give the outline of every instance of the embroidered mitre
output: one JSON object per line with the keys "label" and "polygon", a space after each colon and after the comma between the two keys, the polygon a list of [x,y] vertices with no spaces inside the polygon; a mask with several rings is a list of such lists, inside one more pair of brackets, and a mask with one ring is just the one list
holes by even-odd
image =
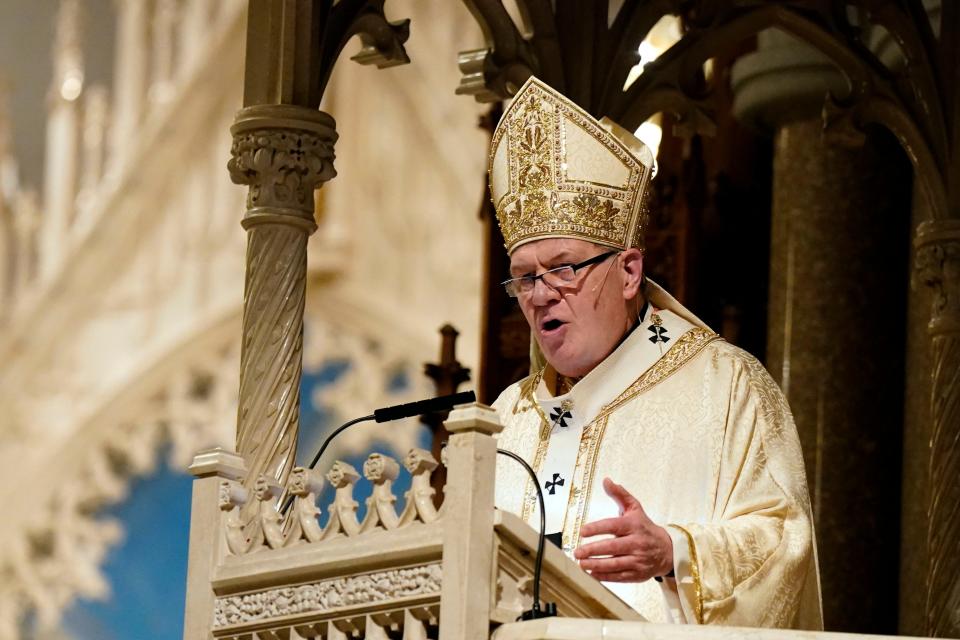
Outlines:
{"label": "embroidered mitre", "polygon": [[508,253],[524,243],[544,238],[577,238],[620,249],[644,246],[644,232],[647,221],[646,198],[654,162],[651,151],[629,132],[606,118],[598,121],[570,100],[536,78],[532,76],[522,87],[506,110],[493,136],[489,168],[491,196]]}

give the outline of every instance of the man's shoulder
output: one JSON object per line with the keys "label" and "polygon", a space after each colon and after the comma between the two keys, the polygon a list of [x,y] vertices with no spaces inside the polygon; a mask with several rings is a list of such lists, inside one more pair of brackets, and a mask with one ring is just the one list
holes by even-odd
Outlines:
{"label": "man's shoulder", "polygon": [[714,369],[729,377],[730,383],[733,387],[738,387],[749,395],[756,397],[766,404],[786,406],[786,401],[778,384],[764,365],[754,356],[747,351],[721,339],[713,341],[707,348]]}
{"label": "man's shoulder", "polygon": [[715,374],[733,379],[741,379],[752,384],[757,383],[765,385],[772,384],[776,385],[767,369],[756,357],[744,349],[728,342],[714,333],[712,339],[705,342],[693,357],[685,361],[685,364],[691,364],[709,369]]}
{"label": "man's shoulder", "polygon": [[724,339],[719,337],[706,345],[705,350],[711,357],[719,361],[726,362],[736,366],[749,367],[759,364],[759,360],[749,352],[742,348],[728,342]]}
{"label": "man's shoulder", "polygon": [[513,383],[504,389],[493,403],[492,407],[501,413],[514,407],[522,396],[529,391],[530,386],[534,383],[536,376],[532,374]]}

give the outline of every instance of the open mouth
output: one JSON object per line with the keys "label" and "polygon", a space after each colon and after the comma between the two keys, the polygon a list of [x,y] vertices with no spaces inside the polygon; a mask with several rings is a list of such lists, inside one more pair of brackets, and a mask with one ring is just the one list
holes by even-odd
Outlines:
{"label": "open mouth", "polygon": [[548,332],[552,331],[558,328],[564,324],[563,322],[557,319],[550,319],[542,324],[542,330]]}

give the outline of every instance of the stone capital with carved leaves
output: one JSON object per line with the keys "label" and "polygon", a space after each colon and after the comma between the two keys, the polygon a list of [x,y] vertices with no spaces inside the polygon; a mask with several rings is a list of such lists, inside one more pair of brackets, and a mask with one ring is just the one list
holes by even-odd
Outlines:
{"label": "stone capital with carved leaves", "polygon": [[231,129],[233,140],[228,167],[233,183],[249,185],[247,205],[248,211],[243,222],[245,228],[263,222],[278,222],[299,226],[311,232],[315,229],[313,191],[334,176],[334,145],[337,139],[334,119],[326,113],[312,109],[289,105],[258,105],[240,110]]}
{"label": "stone capital with carved leaves", "polygon": [[916,251],[915,284],[924,284],[932,288],[933,294],[933,305],[929,330],[935,335],[946,333],[960,333],[960,220],[934,220],[922,223],[918,228],[915,240]]}

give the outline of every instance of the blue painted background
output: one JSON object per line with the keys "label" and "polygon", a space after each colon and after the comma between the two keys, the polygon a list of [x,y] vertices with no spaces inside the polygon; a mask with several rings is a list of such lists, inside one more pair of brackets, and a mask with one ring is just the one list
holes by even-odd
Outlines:
{"label": "blue painted background", "polygon": [[[120,520],[126,533],[123,541],[110,551],[104,569],[112,588],[112,597],[106,602],[80,600],[66,613],[63,626],[72,640],[168,640],[182,637],[182,618],[184,605],[191,491],[191,477],[164,464],[154,474],[133,481],[128,499],[105,510],[102,515]],[[301,388],[301,428],[298,446],[297,465],[308,464],[326,433],[347,418],[336,416],[313,402],[316,391],[334,382],[350,367],[346,361],[328,361],[317,371],[304,371]],[[402,474],[395,486],[399,511],[402,507],[402,495],[409,487],[409,476]],[[365,511],[364,500],[370,493],[366,482],[360,484],[356,496],[360,504],[360,518]],[[347,456],[345,460],[361,471],[365,455]],[[391,383],[391,390],[402,390],[408,382],[399,374]],[[326,455],[317,467],[325,471],[333,463],[333,457]],[[429,432],[424,428],[419,446],[429,448]],[[374,441],[371,451],[388,452],[387,448]],[[371,429],[384,428],[371,423],[356,427]],[[28,621],[25,637],[34,637]],[[330,499],[323,495],[321,504]]]}

